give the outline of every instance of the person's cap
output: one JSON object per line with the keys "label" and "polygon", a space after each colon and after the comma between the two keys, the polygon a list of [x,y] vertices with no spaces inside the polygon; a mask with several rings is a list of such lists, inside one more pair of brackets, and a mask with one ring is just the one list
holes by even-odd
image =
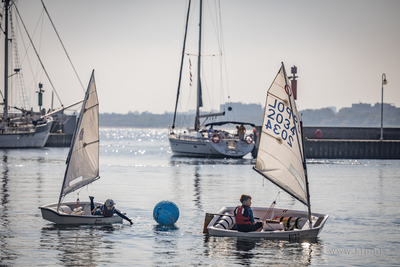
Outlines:
{"label": "person's cap", "polygon": [[115,205],[116,204],[112,199],[108,199],[105,201],[105,205],[109,207],[111,207]]}

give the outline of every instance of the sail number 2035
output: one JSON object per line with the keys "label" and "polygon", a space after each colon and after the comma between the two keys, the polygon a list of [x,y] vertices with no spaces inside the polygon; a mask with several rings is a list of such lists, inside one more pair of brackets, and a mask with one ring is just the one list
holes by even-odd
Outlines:
{"label": "sail number 2035", "polygon": [[[292,110],[288,107],[285,106],[283,102],[279,102],[275,99],[273,103],[268,104],[267,109],[268,107],[268,113],[265,126],[266,131],[271,132],[272,130],[272,134],[282,138],[282,140],[286,141],[289,146],[292,147],[292,142],[293,142],[296,130],[296,126],[298,126],[298,120],[296,115],[292,114]],[[300,132],[299,126],[297,127],[299,132]]]}

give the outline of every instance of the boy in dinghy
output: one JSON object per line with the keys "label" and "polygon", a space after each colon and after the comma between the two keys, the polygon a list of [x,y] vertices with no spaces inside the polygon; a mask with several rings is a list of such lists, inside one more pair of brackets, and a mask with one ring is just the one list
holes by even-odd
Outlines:
{"label": "boy in dinghy", "polygon": [[91,203],[91,211],[92,215],[102,215],[106,217],[110,217],[113,216],[114,213],[126,220],[132,225],[133,224],[132,220],[123,214],[118,210],[115,207],[115,202],[111,199],[107,199],[103,205],[95,207],[93,199],[95,198],[93,196],[89,196]]}
{"label": "boy in dinghy", "polygon": [[263,226],[263,222],[259,222],[255,223],[252,209],[250,208],[251,204],[251,196],[243,194],[240,198],[240,202],[242,203],[242,206],[238,206],[234,211],[236,224],[237,224],[237,228],[239,232],[247,232],[256,231],[258,232],[262,230]]}

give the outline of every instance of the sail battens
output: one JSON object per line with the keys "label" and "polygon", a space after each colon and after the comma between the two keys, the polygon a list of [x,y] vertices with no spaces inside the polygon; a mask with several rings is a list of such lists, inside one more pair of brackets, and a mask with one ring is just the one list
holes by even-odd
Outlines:
{"label": "sail battens", "polygon": [[[266,135],[269,137],[270,137],[276,140],[279,145],[283,145],[282,138],[273,136],[274,135],[264,132],[263,133],[262,131],[261,136]],[[300,157],[298,157],[300,156],[293,151],[295,150],[289,150],[289,152],[291,152],[293,156],[297,158],[298,161],[302,162],[302,158]],[[264,152],[267,153],[271,155],[272,156],[274,155],[266,151]],[[260,149],[262,149],[261,147]]]}
{"label": "sail battens", "polygon": [[265,134],[272,138],[276,139],[276,141],[280,144],[282,144],[282,138],[278,137],[276,137],[268,133],[263,133]]}
{"label": "sail battens", "polygon": [[90,107],[85,108],[85,112],[92,109],[93,108],[97,107],[98,105],[98,103]]}
{"label": "sail battens", "polygon": [[283,99],[271,93],[268,93],[268,96],[273,96],[275,99],[280,100],[283,102],[286,102],[288,100],[284,99]]}
{"label": "sail battens", "polygon": [[295,104],[291,89],[288,84],[283,65],[275,78],[267,93],[264,116],[256,165],[255,169],[267,179],[298,200],[307,206],[307,196],[306,181],[302,155],[302,144],[300,124],[300,119]]}
{"label": "sail battens", "polygon": [[95,144],[99,142],[99,140],[94,141],[89,143],[85,143],[84,142],[83,147],[89,146],[87,145]]}

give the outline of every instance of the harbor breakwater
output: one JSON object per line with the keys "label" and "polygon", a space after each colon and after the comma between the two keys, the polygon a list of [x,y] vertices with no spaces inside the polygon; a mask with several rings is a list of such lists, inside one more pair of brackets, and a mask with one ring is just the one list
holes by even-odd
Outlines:
{"label": "harbor breakwater", "polygon": [[346,159],[400,159],[400,128],[383,128],[383,140],[380,140],[381,132],[381,128],[361,127],[304,127],[303,133],[306,140],[305,145],[306,158]]}
{"label": "harbor breakwater", "polygon": [[[383,128],[383,140],[380,140],[381,128],[361,127],[303,127],[303,132],[305,140],[305,153],[307,158],[326,159],[400,159],[400,128]],[[261,131],[261,125],[256,129]],[[253,155],[256,156],[256,151]]]}

